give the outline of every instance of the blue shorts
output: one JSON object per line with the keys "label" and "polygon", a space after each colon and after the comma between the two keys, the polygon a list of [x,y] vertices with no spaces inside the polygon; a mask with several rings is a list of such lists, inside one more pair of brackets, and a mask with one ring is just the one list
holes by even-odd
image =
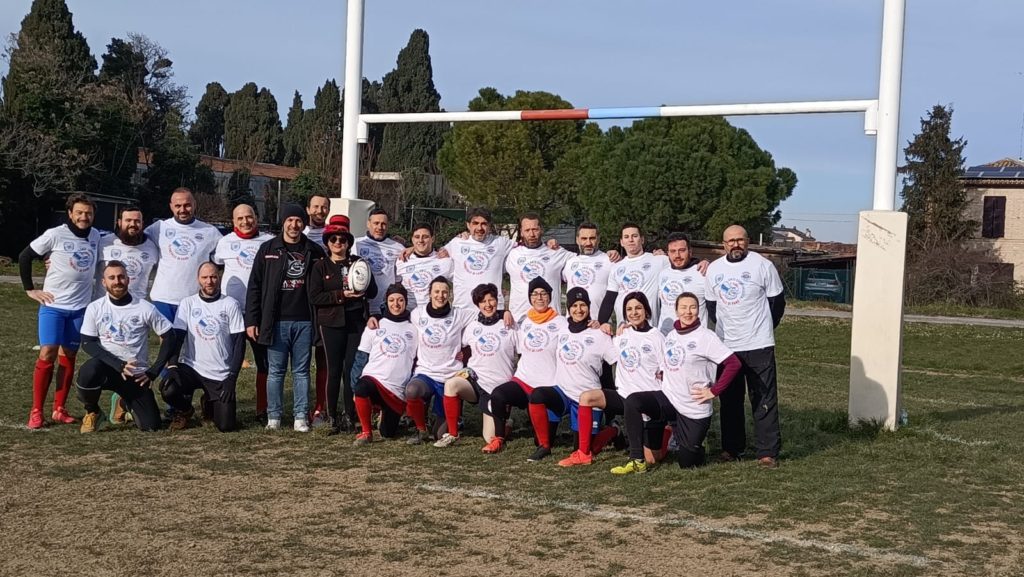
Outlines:
{"label": "blue shorts", "polygon": [[444,392],[444,383],[439,383],[431,377],[421,374],[415,374],[410,380],[415,379],[420,380],[427,384],[433,389],[434,393],[432,403],[432,409],[435,415],[436,415],[443,419],[445,415],[443,402]]}
{"label": "blue shorts", "polygon": [[173,324],[178,306],[179,305],[154,301],[152,304],[167,320]]}
{"label": "blue shorts", "polygon": [[39,310],[38,317],[38,336],[40,346],[60,346],[70,350],[76,350],[80,347],[81,335],[81,330],[84,318],[85,308],[73,310],[61,309],[42,305]]}
{"label": "blue shorts", "polygon": [[[579,424],[578,417],[579,403],[568,398],[559,386],[554,387],[561,398],[565,409],[563,413],[559,415],[552,411],[548,410],[549,419],[553,422],[559,422],[566,413],[570,416],[570,427],[572,431],[579,432]],[[592,428],[591,434],[597,434],[598,428],[595,424]]]}

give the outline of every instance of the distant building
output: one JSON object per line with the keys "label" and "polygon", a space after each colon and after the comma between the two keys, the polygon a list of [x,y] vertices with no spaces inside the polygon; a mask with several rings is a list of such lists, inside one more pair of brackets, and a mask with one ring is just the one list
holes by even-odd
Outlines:
{"label": "distant building", "polygon": [[995,261],[1011,265],[1014,282],[1024,282],[1024,160],[1005,158],[991,163],[968,168],[961,178],[967,192],[970,203],[966,217],[978,223],[969,246],[989,253]]}
{"label": "distant building", "polygon": [[816,242],[816,240],[811,234],[810,228],[802,231],[794,227],[790,228],[783,226],[772,228],[772,246],[799,246],[803,243],[810,242]]}

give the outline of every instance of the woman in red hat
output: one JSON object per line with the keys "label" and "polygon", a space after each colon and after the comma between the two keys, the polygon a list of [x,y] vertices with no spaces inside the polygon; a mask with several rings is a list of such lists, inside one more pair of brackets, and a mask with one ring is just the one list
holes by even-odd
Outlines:
{"label": "woman in red hat", "polygon": [[[361,258],[351,252],[355,240],[349,230],[349,218],[343,215],[334,215],[323,230],[323,238],[329,257],[314,264],[308,285],[309,298],[316,311],[316,338],[324,346],[327,365],[327,411],[331,428],[330,434],[353,429],[356,418],[354,399],[350,374],[360,340],[368,316],[367,301],[376,296],[378,288],[372,278],[365,292],[355,292],[350,289],[348,279],[349,268]],[[344,416],[338,414],[339,389],[343,391],[345,412]]]}

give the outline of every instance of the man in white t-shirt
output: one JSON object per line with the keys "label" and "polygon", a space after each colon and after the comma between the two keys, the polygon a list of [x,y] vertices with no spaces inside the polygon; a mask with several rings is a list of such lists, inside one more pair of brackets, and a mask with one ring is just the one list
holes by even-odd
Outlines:
{"label": "man in white t-shirt", "polygon": [[716,323],[716,332],[727,347],[735,352],[742,362],[743,368],[737,379],[721,396],[722,460],[728,461],[738,459],[746,446],[744,407],[744,389],[749,393],[753,414],[757,458],[763,467],[776,468],[781,442],[777,390],[774,329],[782,319],[785,307],[784,288],[775,266],[762,256],[748,250],[747,231],[741,225],[732,225],[725,230],[723,238],[726,254],[712,263],[707,271],[705,298],[709,318]]}
{"label": "man in white t-shirt", "polygon": [[242,310],[236,299],[221,293],[219,269],[212,263],[203,263],[198,272],[199,292],[182,300],[173,325],[176,345],[176,350],[167,366],[166,379],[161,390],[163,399],[174,409],[174,416],[170,425],[171,430],[186,429],[194,413],[191,396],[197,390],[205,391],[209,406],[203,406],[204,415],[211,418],[217,429],[224,433],[236,428],[236,385],[245,350],[245,329]]}
{"label": "man in white t-shirt", "polygon": [[305,228],[303,232],[309,239],[323,246],[323,231],[325,227],[330,208],[330,202],[328,197],[323,194],[313,194],[308,200],[306,209],[308,217],[309,223]]}
{"label": "man in white t-shirt", "polygon": [[681,293],[690,292],[697,296],[699,305],[699,318],[702,326],[707,326],[707,316],[704,296],[705,288],[705,281],[700,269],[700,262],[692,256],[689,237],[683,233],[673,233],[668,237],[666,246],[670,267],[662,270],[658,280],[661,312],[657,327],[662,333],[668,335],[677,319],[676,308],[676,300]]}
{"label": "man in white t-shirt", "polygon": [[[440,257],[434,247],[434,230],[429,224],[418,224],[413,226],[411,237],[412,251],[405,260],[399,260],[396,265],[395,282],[401,283],[406,289],[408,293],[407,306],[410,311],[429,302],[429,294],[430,282],[440,276],[452,281],[453,262],[451,258]],[[380,311],[372,311],[375,315]]]}
{"label": "man in white t-shirt", "polygon": [[599,248],[600,240],[597,224],[586,222],[579,225],[576,232],[576,243],[579,249],[579,254],[570,256],[563,268],[562,276],[567,290],[577,287],[585,289],[590,297],[595,317],[602,325],[609,323],[618,294],[613,290],[609,291],[609,279],[614,263],[610,258],[610,255]]}
{"label": "man in white t-shirt", "polygon": [[[355,252],[361,259],[366,260],[370,267],[378,287],[387,287],[395,282],[396,263],[405,249],[404,245],[391,238],[388,233],[389,227],[389,217],[385,210],[376,207],[369,214],[367,224],[367,235],[355,238]],[[384,301],[384,290],[379,290],[377,296],[368,303],[371,314],[381,314],[381,306]]]}
{"label": "man in white t-shirt", "polygon": [[[219,241],[213,257],[213,262],[224,267],[221,288],[222,292],[236,300],[244,310],[246,295],[249,279],[257,251],[262,244],[274,238],[271,234],[259,231],[255,211],[249,204],[239,204],[233,211],[232,217],[234,230]],[[260,419],[267,414],[267,394],[266,390],[269,366],[266,347],[253,340],[248,341],[254,356],[256,367],[255,385],[256,389],[256,413]]]}
{"label": "man in white t-shirt", "polygon": [[453,307],[475,310],[470,292],[477,286],[489,283],[499,287],[498,298],[499,309],[505,307],[503,294],[501,290],[506,258],[515,244],[511,239],[491,233],[492,215],[486,208],[476,208],[468,210],[466,225],[470,237],[464,238],[457,236],[444,247],[453,262]]}
{"label": "man in white t-shirt", "polygon": [[[103,270],[103,281],[107,294],[89,304],[85,312],[82,328],[82,347],[92,357],[80,367],[77,381],[78,395],[86,410],[80,429],[82,433],[93,433],[102,421],[98,404],[103,390],[110,390],[121,396],[139,429],[145,431],[157,431],[162,423],[151,385],[172,353],[175,340],[172,333],[172,325],[149,301],[133,298],[129,291],[129,282],[125,265],[118,261],[110,261]],[[160,336],[162,341],[158,356],[151,366],[148,362],[149,334],[151,330]]]}
{"label": "man in white t-shirt", "polygon": [[624,297],[631,292],[640,291],[644,293],[652,307],[653,319],[660,318],[660,305],[658,280],[662,271],[670,267],[668,257],[654,254],[644,251],[645,238],[639,225],[632,223],[626,223],[621,228],[620,243],[625,252],[624,258],[615,265],[609,280],[609,289],[617,293],[614,306],[615,315],[621,316]]}
{"label": "man in white t-shirt", "polygon": [[[43,407],[56,366],[56,387],[51,418],[54,423],[70,424],[78,421],[66,411],[65,404],[73,379],[75,360],[80,343],[80,334],[86,307],[90,303],[101,234],[92,227],[95,205],[90,198],[82,194],[73,194],[68,197],[66,204],[68,223],[49,229],[29,244],[19,256],[19,272],[26,295],[40,304],[38,316],[39,355],[33,372],[33,399],[28,424],[28,429],[41,429],[44,425]],[[32,273],[32,260],[48,258],[49,264],[42,289],[35,289]]]}
{"label": "man in white t-shirt", "polygon": [[[531,212],[520,216],[519,227],[520,244],[510,250],[504,264],[510,280],[510,291],[508,309],[516,320],[526,314],[530,307],[528,288],[530,281],[537,277],[543,277],[551,287],[555,295],[561,295],[562,270],[566,262],[573,254],[560,247],[554,250],[542,242],[543,231],[540,216]],[[560,298],[555,298],[550,305],[556,312],[560,311]]]}
{"label": "man in white t-shirt", "polygon": [[160,252],[156,244],[143,233],[143,213],[138,207],[128,206],[120,209],[115,232],[101,237],[99,247],[99,255],[93,299],[99,298],[106,294],[102,284],[102,270],[108,261],[117,260],[125,264],[129,277],[129,290],[136,299],[148,299],[151,272],[158,263]]}
{"label": "man in white t-shirt", "polygon": [[195,215],[195,199],[190,189],[182,187],[175,190],[170,197],[170,207],[173,217],[156,221],[145,229],[145,233],[160,248],[160,262],[150,292],[150,298],[156,308],[170,321],[174,319],[178,303],[192,293],[191,284],[187,279],[194,279],[200,265],[210,260],[222,235],[215,227],[197,219]]}

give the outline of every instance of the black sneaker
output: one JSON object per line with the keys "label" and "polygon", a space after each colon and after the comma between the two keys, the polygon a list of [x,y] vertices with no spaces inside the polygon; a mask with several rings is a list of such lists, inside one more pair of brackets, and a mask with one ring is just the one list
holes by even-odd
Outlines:
{"label": "black sneaker", "polygon": [[543,446],[538,446],[533,453],[527,460],[529,462],[538,462],[551,455],[551,449]]}

